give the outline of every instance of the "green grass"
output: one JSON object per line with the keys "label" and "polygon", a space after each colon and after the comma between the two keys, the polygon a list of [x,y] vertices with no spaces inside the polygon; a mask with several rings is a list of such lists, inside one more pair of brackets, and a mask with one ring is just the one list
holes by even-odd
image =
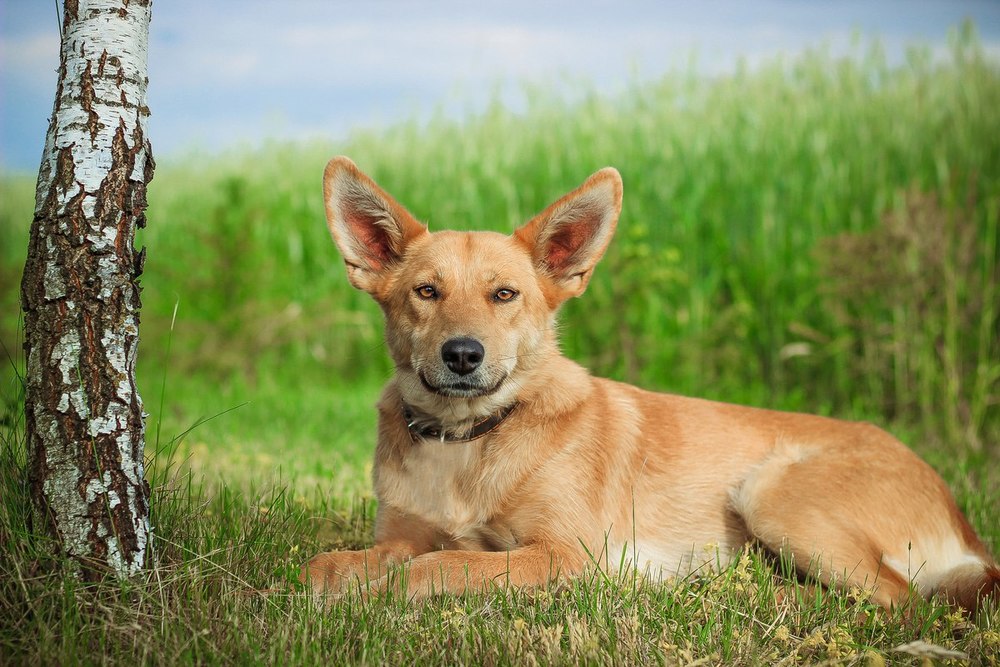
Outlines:
{"label": "green grass", "polygon": [[[862,597],[790,595],[777,602],[774,566],[756,553],[718,575],[663,586],[625,578],[588,577],[556,589],[439,599],[412,607],[393,600],[318,609],[294,586],[298,564],[318,549],[368,545],[374,508],[368,479],[378,387],[392,371],[382,347],[380,313],[367,296],[351,289],[325,227],[320,190],[322,166],[333,153],[346,153],[432,228],[511,230],[602,165],[617,166],[627,193],[618,234],[584,297],[565,306],[561,318],[564,350],[598,373],[653,388],[752,404],[874,420],[891,428],[940,471],[993,553],[1000,553],[1000,80],[1000,67],[965,33],[943,59],[916,48],[901,66],[889,67],[875,44],[841,60],[820,51],[710,80],[679,71],[609,98],[583,90],[571,101],[531,88],[529,110],[515,115],[497,105],[459,124],[441,117],[354,136],[342,145],[280,145],[218,157],[162,160],[149,192],[139,382],[146,405],[156,547],[147,577],[130,583],[77,584],[28,523],[19,383],[8,368],[0,381],[0,663],[348,662],[525,664],[676,663],[756,664],[916,662],[893,648],[916,639],[957,649],[986,664],[1000,654],[1000,611],[972,623],[942,607],[923,604],[907,619],[874,610]],[[18,361],[18,285],[33,199],[33,177],[0,177],[0,342]]]}
{"label": "green grass", "polygon": [[768,558],[753,550],[721,573],[664,584],[653,584],[630,575],[590,575],[553,588],[440,598],[414,605],[391,598],[365,603],[352,599],[321,609],[297,587],[294,577],[302,557],[322,547],[358,547],[370,539],[372,503],[337,506],[322,492],[298,497],[283,489],[239,492],[223,486],[209,498],[188,476],[160,467],[151,474],[156,545],[148,571],[136,581],[83,586],[68,575],[49,542],[30,534],[25,527],[27,502],[16,443],[5,441],[0,466],[0,535],[4,540],[0,586],[0,654],[7,662],[53,664],[106,663],[177,663],[387,664],[689,664],[698,660],[713,664],[881,663],[906,664],[917,660],[895,649],[916,640],[969,655],[986,665],[1000,653],[1000,610],[989,611],[973,624],[967,616],[930,604],[918,604],[909,616],[891,615],[870,605],[863,595],[854,597],[787,587]]}

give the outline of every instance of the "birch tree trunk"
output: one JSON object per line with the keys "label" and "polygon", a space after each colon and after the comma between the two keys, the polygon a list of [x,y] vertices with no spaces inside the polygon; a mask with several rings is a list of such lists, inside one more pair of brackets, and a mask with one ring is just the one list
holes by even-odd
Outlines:
{"label": "birch tree trunk", "polygon": [[25,314],[26,410],[30,487],[35,509],[35,530],[52,534],[86,579],[100,578],[110,570],[120,578],[135,574],[143,567],[150,538],[148,485],[143,476],[144,412],[135,381],[140,299],[138,282],[145,251],[134,252],[134,230],[145,225],[146,189],[154,168],[146,132],[147,47],[151,0],[65,0],[58,85],[36,189],[36,204],[22,286],[22,305]]}

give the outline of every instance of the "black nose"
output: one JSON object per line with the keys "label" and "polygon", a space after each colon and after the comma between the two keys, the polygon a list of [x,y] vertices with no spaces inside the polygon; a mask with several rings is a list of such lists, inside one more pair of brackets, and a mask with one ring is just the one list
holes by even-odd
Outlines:
{"label": "black nose", "polygon": [[479,341],[468,337],[461,337],[448,340],[442,345],[441,352],[442,359],[448,368],[455,373],[463,376],[473,372],[481,363],[485,354],[485,349]]}

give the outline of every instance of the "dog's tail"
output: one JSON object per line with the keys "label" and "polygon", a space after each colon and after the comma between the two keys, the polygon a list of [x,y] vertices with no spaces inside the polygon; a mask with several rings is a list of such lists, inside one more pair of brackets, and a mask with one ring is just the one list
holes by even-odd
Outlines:
{"label": "dog's tail", "polygon": [[1000,605],[1000,567],[995,563],[981,561],[959,565],[945,573],[937,583],[936,589],[938,593],[953,603],[974,613],[979,611],[986,599],[991,599],[994,606]]}

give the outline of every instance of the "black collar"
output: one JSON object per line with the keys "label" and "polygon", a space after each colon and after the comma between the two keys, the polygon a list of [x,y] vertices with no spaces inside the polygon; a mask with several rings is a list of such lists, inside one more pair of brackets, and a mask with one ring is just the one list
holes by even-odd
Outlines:
{"label": "black collar", "polygon": [[517,407],[518,403],[514,402],[474,424],[464,437],[456,437],[445,434],[439,425],[417,425],[413,409],[403,403],[402,415],[412,440],[416,443],[426,439],[457,443],[473,441],[495,430]]}

